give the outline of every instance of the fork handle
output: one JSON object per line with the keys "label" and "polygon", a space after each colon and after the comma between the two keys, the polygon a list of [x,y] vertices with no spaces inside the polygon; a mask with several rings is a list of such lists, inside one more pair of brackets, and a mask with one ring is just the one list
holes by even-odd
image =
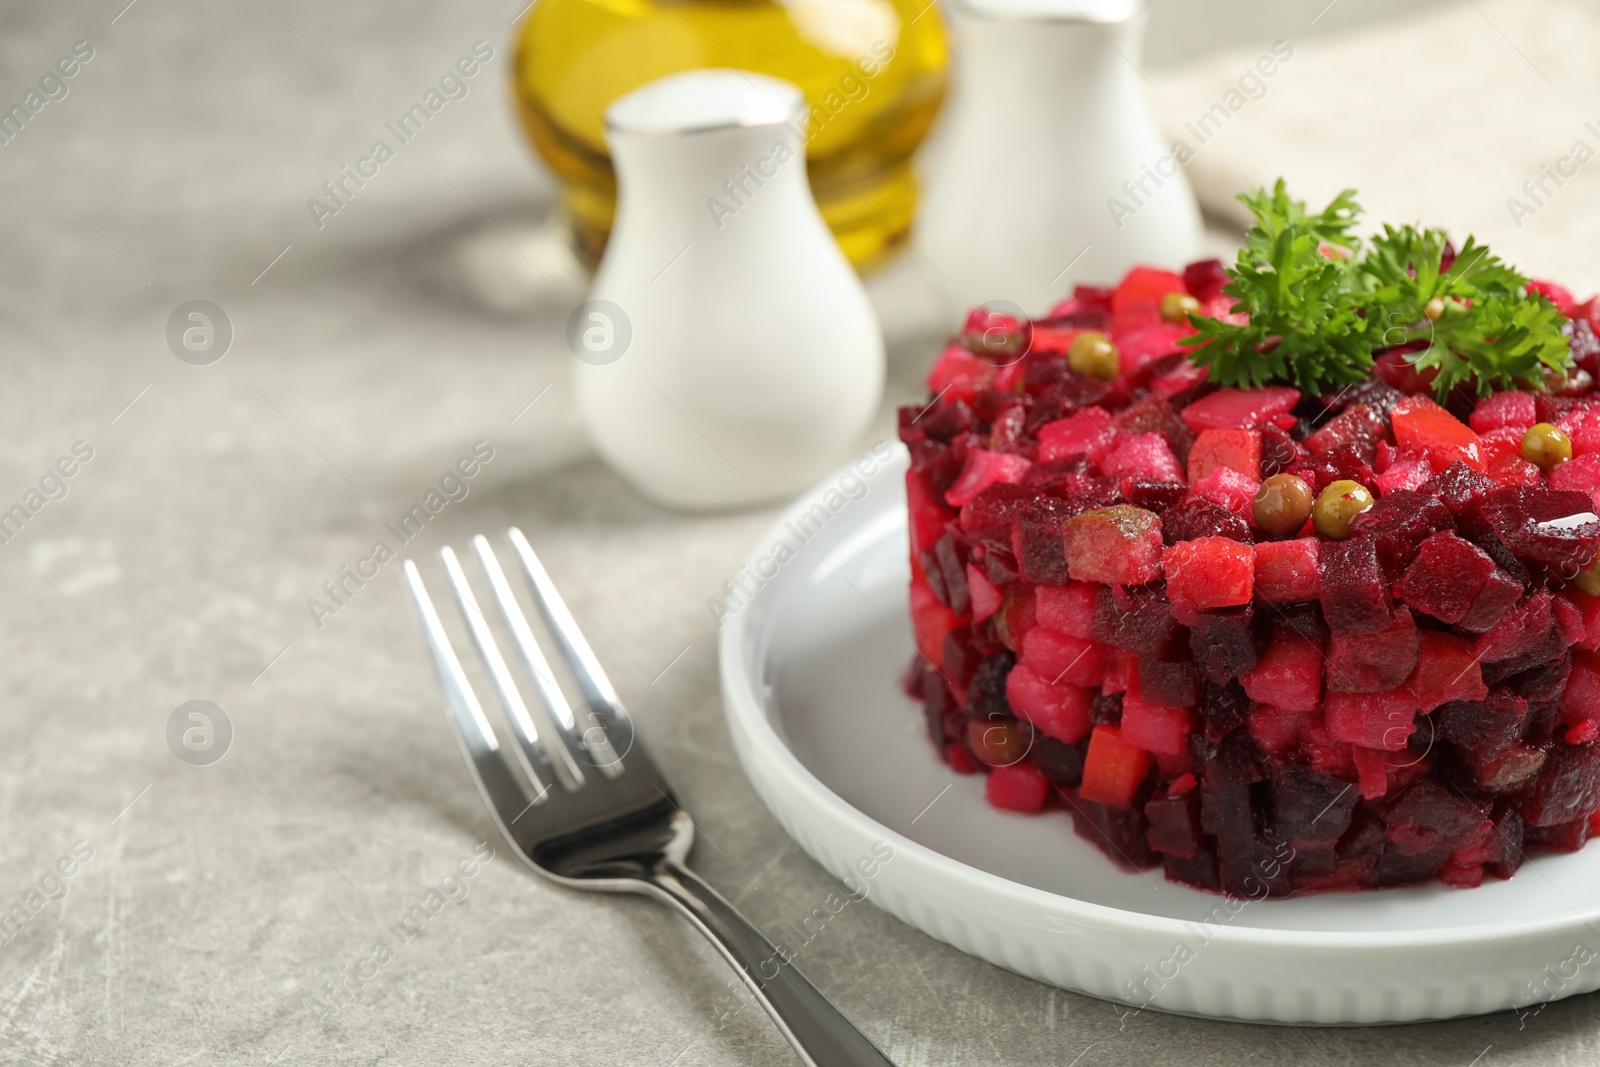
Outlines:
{"label": "fork handle", "polygon": [[683,913],[700,930],[738,973],[808,1067],[894,1067],[893,1063],[846,1016],[793,965],[793,955],[777,947],[719,893],[684,866],[668,861],[655,868],[647,883],[656,895]]}

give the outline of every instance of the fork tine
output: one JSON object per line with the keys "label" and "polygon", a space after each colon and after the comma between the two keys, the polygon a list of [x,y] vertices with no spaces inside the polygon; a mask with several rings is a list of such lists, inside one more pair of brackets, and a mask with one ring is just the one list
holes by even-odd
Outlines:
{"label": "fork tine", "polygon": [[[517,558],[544,621],[573,675],[586,706],[602,718],[606,727],[621,727],[631,735],[632,723],[615,690],[556,588],[520,528],[513,527],[508,530],[507,539]],[[621,771],[620,758],[612,746],[608,731],[604,730],[584,732],[584,738],[601,769],[613,777]]]}
{"label": "fork tine", "polygon": [[499,743],[465,674],[414,562],[407,558],[402,567],[403,583],[447,709],[447,718],[465,759],[502,832],[514,842],[510,826],[537,801],[530,803],[524,790],[515,780],[499,751]]}
{"label": "fork tine", "polygon": [[447,545],[439,551],[458,606],[510,723],[518,743],[513,749],[538,794],[537,800],[543,799],[548,792],[547,781],[556,776],[546,749],[539,739],[537,731],[456,555]]}
{"label": "fork tine", "polygon": [[481,534],[473,538],[473,545],[488,579],[501,617],[508,628],[525,674],[532,683],[545,715],[542,722],[552,739],[546,750],[563,785],[571,791],[584,785],[584,776],[571,752],[581,745],[572,712],[546,658],[540,649],[488,539]]}

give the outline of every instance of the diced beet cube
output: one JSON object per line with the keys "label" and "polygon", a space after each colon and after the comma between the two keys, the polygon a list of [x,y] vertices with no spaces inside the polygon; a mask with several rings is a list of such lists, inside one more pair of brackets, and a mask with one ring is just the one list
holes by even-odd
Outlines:
{"label": "diced beet cube", "polygon": [[1088,799],[1081,792],[1071,803],[1074,832],[1097,847],[1119,867],[1128,870],[1138,870],[1161,862],[1161,857],[1150,849],[1146,840],[1147,825],[1142,805],[1131,800],[1128,804],[1110,805]]}
{"label": "diced beet cube", "polygon": [[1266,603],[1277,605],[1319,600],[1321,592],[1319,539],[1308,537],[1288,541],[1264,542],[1255,546],[1255,564],[1254,587],[1257,598]]}
{"label": "diced beet cube", "polygon": [[1255,704],[1246,720],[1250,735],[1265,753],[1279,757],[1300,746],[1320,720],[1315,712],[1287,710],[1264,704]]}
{"label": "diced beet cube", "polygon": [[1076,742],[1089,731],[1089,690],[1066,682],[1054,683],[1025,663],[1019,663],[1006,676],[1006,696],[1009,704],[1018,717],[1025,720],[1048,736],[1067,743]]}
{"label": "diced beet cube", "polygon": [[1122,502],[1160,514],[1164,513],[1186,496],[1188,489],[1186,484],[1172,482],[1150,481],[1130,476],[1123,478]]}
{"label": "diced beet cube", "polygon": [[1083,799],[1110,806],[1125,806],[1131,803],[1152,764],[1150,753],[1146,750],[1124,741],[1118,727],[1100,725],[1093,728],[1085,761],[1083,781],[1079,793]]}
{"label": "diced beet cube", "polygon": [[1485,812],[1461,795],[1429,779],[1422,779],[1410,786],[1388,814],[1388,834],[1404,855],[1416,855],[1430,850],[1457,849],[1473,842],[1492,826]]}
{"label": "diced beet cube", "polygon": [[1585,493],[1594,503],[1596,511],[1600,511],[1600,454],[1592,453],[1576,456],[1554,468],[1549,475],[1550,487],[1556,490]]}
{"label": "diced beet cube", "polygon": [[1188,264],[1183,270],[1183,280],[1190,295],[1203,302],[1210,300],[1222,294],[1224,286],[1228,283],[1227,271],[1221,260],[1213,258]]}
{"label": "diced beet cube", "polygon": [[1600,409],[1586,405],[1575,409],[1556,420],[1555,425],[1569,436],[1575,456],[1600,452]]}
{"label": "diced beet cube", "polygon": [[1125,589],[1103,587],[1097,592],[1092,632],[1095,640],[1137,655],[1166,656],[1181,648],[1181,632],[1164,589],[1158,586]]}
{"label": "diced beet cube", "polygon": [[1363,634],[1334,634],[1329,644],[1326,668],[1326,682],[1329,690],[1352,693],[1376,693],[1399,687],[1410,677],[1418,664],[1419,640],[1415,620],[1408,609],[1402,606],[1395,610],[1391,624],[1381,630]]}
{"label": "diced beet cube", "polygon": [[1426,713],[1449,701],[1481,701],[1486,699],[1488,691],[1483,679],[1480,665],[1469,643],[1456,635],[1424,630],[1419,633],[1419,654],[1416,668],[1408,683],[1408,687],[1416,698],[1421,712]]}
{"label": "diced beet cube", "polygon": [[1100,646],[1091,640],[1075,637],[1039,625],[1028,631],[1022,641],[1021,660],[1053,683],[1063,681],[1080,686],[1099,686],[1103,678],[1105,666],[1104,654]]}
{"label": "diced beet cube", "polygon": [[1130,686],[1130,691],[1138,699],[1169,707],[1191,707],[1197,703],[1200,695],[1200,679],[1195,665],[1187,660],[1175,661],[1162,660],[1151,656],[1139,656],[1137,663],[1137,687]]}
{"label": "diced beet cube", "polygon": [[933,552],[923,559],[924,572],[934,592],[960,616],[968,615],[970,608],[970,601],[966,582],[965,557],[963,549],[948,532],[935,544]]}
{"label": "diced beet cube", "polygon": [[1110,448],[1099,457],[1098,463],[1104,474],[1111,475],[1130,475],[1147,479],[1167,481],[1182,481],[1184,476],[1182,468],[1166,439],[1154,432],[1134,435],[1119,435]]}
{"label": "diced beet cube", "polygon": [[1061,523],[1073,510],[1066,502],[1040,490],[1009,483],[994,483],[985,488],[961,508],[957,521],[961,529],[967,533],[969,543],[984,543],[1005,549],[1011,548],[1013,531],[1019,521],[1026,518]]}
{"label": "diced beet cube", "polygon": [[1190,449],[1188,459],[1188,480],[1192,483],[1198,482],[1216,468],[1226,467],[1256,482],[1261,480],[1262,436],[1259,431],[1232,429],[1208,429],[1200,432]]}
{"label": "diced beet cube", "polygon": [[1045,463],[1085,456],[1096,460],[1110,447],[1114,437],[1111,414],[1099,407],[1089,407],[1060,420],[1043,425],[1038,432],[1038,459]]}
{"label": "diced beet cube", "polygon": [[1588,816],[1600,807],[1600,743],[1585,745],[1557,745],[1551,749],[1543,769],[1520,809],[1524,820],[1532,827],[1548,827]]}
{"label": "diced beet cube", "polygon": [[1192,486],[1191,491],[1193,495],[1222,505],[1247,522],[1252,518],[1259,482],[1228,467],[1216,467]]}
{"label": "diced beet cube", "polygon": [[1254,609],[1251,604],[1240,607],[1199,613],[1190,623],[1190,651],[1205,677],[1216,685],[1222,685],[1255,668],[1258,662],[1258,653],[1254,622]]}
{"label": "diced beet cube", "polygon": [[912,583],[910,590],[910,609],[918,651],[936,668],[942,667],[945,637],[960,623],[954,612],[940,600],[929,585],[924,581]]}
{"label": "diced beet cube", "polygon": [[1180,414],[1186,424],[1197,433],[1206,429],[1258,429],[1280,415],[1288,413],[1300,400],[1300,390],[1286,387],[1265,387],[1256,389],[1222,388],[1185,407]]}
{"label": "diced beet cube", "polygon": [[1166,706],[1149,701],[1135,688],[1124,695],[1120,733],[1121,742],[1153,753],[1176,754],[1185,750],[1191,723],[1189,708]]}
{"label": "diced beet cube", "polygon": [[1193,434],[1170,402],[1163,397],[1151,395],[1137,400],[1114,416],[1113,425],[1118,435],[1130,437],[1153,433],[1163,438],[1181,465],[1185,461],[1194,438]]}
{"label": "diced beet cube", "polygon": [[1344,447],[1352,447],[1369,465],[1375,456],[1378,443],[1385,439],[1387,429],[1382,417],[1365,403],[1353,403],[1338,415],[1305,438],[1304,446],[1314,456],[1322,456]]}
{"label": "diced beet cube", "polygon": [[1076,789],[1081,783],[1085,744],[1068,744],[1048,735],[1036,734],[1028,754],[1028,759],[1051,783],[1065,788]]}
{"label": "diced beet cube", "polygon": [[1427,455],[1435,468],[1444,469],[1459,461],[1478,471],[1485,470],[1482,442],[1476,433],[1427,396],[1418,394],[1410,396],[1398,403],[1389,416],[1397,447],[1403,450],[1413,450]]}
{"label": "diced beet cube", "polygon": [[1200,540],[1181,542],[1165,550],[1162,557],[1162,569],[1166,579],[1168,595],[1178,622],[1187,625],[1193,621],[1197,613],[1246,604],[1251,601],[1254,578],[1254,548],[1224,537],[1207,537]]}
{"label": "diced beet cube", "polygon": [[941,505],[926,485],[924,476],[916,470],[908,470],[906,476],[906,487],[911,553],[913,558],[919,558],[924,552],[929,551],[945,531],[949,523],[955,516],[949,509]]}
{"label": "diced beet cube", "polygon": [[1214,536],[1219,536],[1246,543],[1252,542],[1252,533],[1248,522],[1224,506],[1199,496],[1187,495],[1177,504],[1169,508],[1163,516],[1163,538],[1168,545]]}
{"label": "diced beet cube", "polygon": [[1334,633],[1351,634],[1371,633],[1389,625],[1391,621],[1389,582],[1379,561],[1376,542],[1370,538],[1357,536],[1343,542],[1324,542],[1320,548],[1320,601],[1327,624]]}
{"label": "diced beet cube", "polygon": [[1493,430],[1508,427],[1523,432],[1538,421],[1533,394],[1517,390],[1509,390],[1492,394],[1478,403],[1469,420],[1470,428],[1481,435]]}
{"label": "diced beet cube", "polygon": [[1470,521],[1487,526],[1504,546],[1519,557],[1539,563],[1564,574],[1575,574],[1592,564],[1600,547],[1600,518],[1593,509],[1595,505],[1586,493],[1556,491],[1542,487],[1509,486],[1491,489],[1464,512]]}
{"label": "diced beet cube", "polygon": [[930,370],[926,383],[930,393],[952,399],[971,401],[978,391],[993,381],[995,367],[958,344],[946,348]]}
{"label": "diced beet cube", "polygon": [[1257,666],[1240,678],[1245,692],[1256,702],[1291,711],[1310,711],[1318,708],[1322,690],[1323,653],[1315,644],[1299,636],[1279,631],[1260,657]]}
{"label": "diced beet cube", "polygon": [[1600,657],[1591,652],[1583,651],[1574,656],[1571,671],[1561,699],[1563,721],[1571,725],[1586,720],[1600,720]]}
{"label": "diced beet cube", "polygon": [[1426,455],[1416,452],[1400,452],[1394,456],[1385,469],[1375,475],[1374,481],[1381,495],[1388,496],[1397,492],[1420,490],[1433,476],[1434,470]]}
{"label": "diced beet cube", "polygon": [[1563,594],[1578,610],[1581,614],[1584,630],[1584,635],[1573,643],[1581,648],[1591,650],[1600,649],[1600,597],[1593,597],[1574,589],[1568,589]]}
{"label": "diced beet cube", "polygon": [[1492,664],[1518,658],[1541,644],[1555,627],[1551,594],[1542,590],[1523,600],[1505,613],[1495,626],[1477,638],[1474,648],[1475,655],[1483,662]]}
{"label": "diced beet cube", "polygon": [[966,712],[970,717],[987,719],[1011,718],[1013,714],[1005,695],[1005,678],[1017,660],[1010,651],[1001,651],[983,658],[973,671],[966,695]]}
{"label": "diced beet cube", "polygon": [[1036,590],[1036,617],[1039,624],[1075,637],[1087,638],[1092,635],[1095,599],[1099,586],[1088,583],[1070,583],[1060,587],[1041,587]]}
{"label": "diced beet cube", "polygon": [[1396,596],[1413,608],[1446,623],[1457,623],[1465,616],[1495,568],[1492,558],[1476,545],[1450,532],[1439,532],[1431,535],[1421,542],[1415,558],[1395,586]]}
{"label": "diced beet cube", "polygon": [[1152,849],[1170,856],[1192,857],[1201,849],[1202,831],[1199,824],[1199,794],[1192,777],[1187,775],[1190,785],[1189,789],[1176,795],[1170,793],[1154,797],[1146,803],[1144,810],[1148,822],[1147,841]]}
{"label": "diced beet cube", "polygon": [[958,479],[944,496],[949,504],[959,507],[969,502],[984,489],[997,482],[1018,483],[1031,465],[1029,460],[1014,453],[993,452],[979,448],[970,448],[968,452],[966,462]]}
{"label": "diced beet cube", "polygon": [[983,573],[969,563],[967,567],[967,581],[972,613],[975,621],[980,621],[989,617],[998,609],[1003,596],[986,577]]}
{"label": "diced beet cube", "polygon": [[1492,629],[1523,593],[1523,585],[1497,566],[1474,599],[1472,605],[1458,623],[1459,628],[1474,633],[1482,633]]}
{"label": "diced beet cube", "polygon": [[1384,796],[1390,790],[1392,771],[1400,764],[1411,760],[1410,755],[1391,752],[1354,745],[1351,749],[1354,763],[1357,769],[1360,794],[1363,799],[1371,800]]}
{"label": "diced beet cube", "polygon": [[1354,517],[1349,526],[1355,534],[1370,536],[1376,542],[1380,562],[1391,579],[1398,579],[1416,556],[1420,544],[1433,533],[1454,530],[1454,521],[1448,509],[1438,499],[1416,492],[1398,491],[1378,500],[1369,510]]}
{"label": "diced beet cube", "polygon": [[1065,551],[1072,580],[1129,585],[1144,584],[1160,576],[1160,556],[1163,547],[1160,518],[1153,513],[1126,505],[1115,505],[1072,518],[1064,524]]}
{"label": "diced beet cube", "polygon": [[1179,341],[1195,332],[1188,323],[1178,324],[1162,321],[1117,332],[1115,338],[1119,354],[1119,371],[1124,377],[1141,376],[1141,372],[1148,373],[1157,361],[1180,350]]}
{"label": "diced beet cube", "polygon": [[1031,814],[1041,810],[1049,791],[1050,783],[1042,773],[1031,764],[1025,761],[996,767],[989,773],[986,784],[986,798],[991,805],[998,808]]}
{"label": "diced beet cube", "polygon": [[1440,499],[1454,515],[1460,516],[1465,508],[1483,494],[1494,487],[1494,483],[1481,472],[1470,467],[1465,462],[1457,462],[1438,473],[1420,488],[1420,492]]}
{"label": "diced beet cube", "polygon": [[1268,767],[1270,787],[1268,810],[1268,824],[1273,836],[1297,849],[1333,848],[1348,828],[1359,798],[1357,792],[1347,783],[1294,763],[1274,760]]}
{"label": "diced beet cube", "polygon": [[1012,551],[1023,579],[1042,588],[1063,585],[1070,581],[1061,527],[1064,520],[1057,518],[1039,518],[1023,517],[1018,519],[1011,535]]}
{"label": "diced beet cube", "polygon": [[1416,727],[1415,719],[1418,709],[1415,697],[1405,687],[1382,693],[1361,694],[1329,692],[1323,705],[1328,733],[1337,739],[1370,748],[1398,751],[1403,750]]}

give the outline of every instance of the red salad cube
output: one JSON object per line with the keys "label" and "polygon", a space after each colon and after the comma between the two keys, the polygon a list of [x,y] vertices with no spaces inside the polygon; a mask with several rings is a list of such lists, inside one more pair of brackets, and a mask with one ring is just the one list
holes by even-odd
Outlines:
{"label": "red salad cube", "polygon": [[1416,491],[1432,478],[1434,470],[1427,456],[1419,452],[1408,451],[1396,453],[1385,469],[1376,475],[1374,480],[1381,495],[1387,496],[1400,491]]}
{"label": "red salad cube", "polygon": [[1197,433],[1206,429],[1258,429],[1294,408],[1301,396],[1299,390],[1286,387],[1265,387],[1257,389],[1222,388],[1185,407],[1181,413],[1184,422]]}
{"label": "red salad cube", "polygon": [[1267,604],[1284,605],[1317,600],[1320,596],[1319,541],[1311,536],[1293,540],[1261,543],[1255,546],[1255,566],[1254,585],[1256,596]]}
{"label": "red salad cube", "polygon": [[911,613],[917,647],[923,656],[936,668],[943,666],[943,651],[945,638],[960,622],[952,610],[942,603],[929,585],[923,581],[913,583],[910,593]]}
{"label": "red salad cube", "polygon": [[966,568],[969,601],[974,621],[980,621],[993,615],[1002,602],[1002,595],[988,579],[984,572],[969,563]]}
{"label": "red salad cube", "polygon": [[1098,587],[1094,584],[1075,582],[1061,587],[1040,586],[1036,590],[1036,616],[1039,624],[1068,635],[1083,638],[1091,638],[1096,598]]}
{"label": "red salad cube", "polygon": [[1154,513],[1127,505],[1116,505],[1086,513],[1069,520],[1063,525],[1069,574],[1073,580],[1109,584],[1139,585],[1160,577],[1160,559],[1163,547],[1160,519]]}
{"label": "red salad cube", "polygon": [[1574,724],[1587,720],[1600,720],[1600,656],[1588,651],[1580,651],[1574,657],[1570,674],[1562,696],[1563,722]]}
{"label": "red salad cube", "polygon": [[1410,611],[1402,606],[1395,611],[1390,625],[1382,630],[1363,634],[1334,634],[1330,639],[1326,666],[1327,684],[1330,691],[1358,693],[1375,693],[1397,688],[1409,678],[1418,665],[1419,637],[1415,621]]}
{"label": "red salad cube", "polygon": [[1062,419],[1045,424],[1038,430],[1038,454],[1040,462],[1048,463],[1083,456],[1096,460],[1111,446],[1113,439],[1113,416],[1102,408],[1091,407]]}
{"label": "red salad cube", "polygon": [[1399,751],[1404,749],[1416,727],[1415,719],[1418,709],[1416,698],[1405,687],[1381,693],[1328,693],[1323,707],[1328,731],[1334,738],[1367,748]]}
{"label": "red salad cube", "polygon": [[1162,569],[1167,582],[1167,591],[1176,617],[1183,625],[1192,625],[1197,613],[1250,603],[1252,597],[1254,577],[1254,547],[1225,537],[1213,536],[1197,540],[1180,542],[1165,550],[1162,556]]}
{"label": "red salad cube", "polygon": [[1071,744],[1082,738],[1090,729],[1090,703],[1089,690],[1066,682],[1055,683],[1025,664],[1017,664],[1008,674],[1006,680],[1006,699],[1015,713],[1051,738]]}
{"label": "red salad cube", "polygon": [[977,497],[983,490],[996,483],[1016,483],[1021,481],[1031,465],[1030,461],[1018,454],[993,452],[979,448],[970,448],[963,468],[956,481],[945,495],[946,502],[959,508]]}
{"label": "red salad cube", "polygon": [[1039,811],[1043,808],[1050,786],[1048,779],[1028,761],[995,767],[989,774],[986,784],[986,798],[991,805],[997,808],[1031,814]]}
{"label": "red salad cube", "polygon": [[995,367],[957,343],[945,349],[931,370],[926,383],[931,393],[953,399],[971,401],[980,390],[994,380]]}
{"label": "red salad cube", "polygon": [[1600,512],[1600,452],[1576,456],[1554,468],[1549,475],[1550,485],[1552,489],[1585,493],[1596,504],[1596,510]]}
{"label": "red salad cube", "polygon": [[1083,799],[1113,806],[1129,806],[1152,765],[1150,752],[1124,741],[1118,727],[1102,724],[1093,728],[1085,759],[1082,782],[1078,792]]}
{"label": "red salad cube", "polygon": [[1395,406],[1390,417],[1396,445],[1399,449],[1417,451],[1426,455],[1435,468],[1442,470],[1459,460],[1478,472],[1486,469],[1482,441],[1476,433],[1428,397],[1421,394],[1407,397]]}
{"label": "red salad cube", "polygon": [[1489,691],[1484,683],[1480,662],[1475,656],[1470,642],[1458,636],[1425,629],[1419,633],[1419,655],[1416,668],[1408,683],[1408,687],[1417,701],[1421,712],[1426,713],[1449,701],[1484,701]]}
{"label": "red salad cube", "polygon": [[1208,429],[1200,432],[1190,450],[1188,458],[1188,480],[1192,483],[1198,482],[1218,467],[1228,468],[1258,483],[1261,475],[1262,437],[1259,431],[1231,429]]}
{"label": "red salad cube", "polygon": [[1062,681],[1081,686],[1097,686],[1101,684],[1105,668],[1104,652],[1098,643],[1055,631],[1042,625],[1037,625],[1028,631],[1021,643],[1021,662],[1029,666],[1054,684]]}
{"label": "red salad cube", "polygon": [[1120,731],[1123,742],[1153,753],[1175,755],[1185,750],[1190,729],[1190,714],[1188,708],[1163,706],[1146,700],[1138,688],[1134,687],[1124,695]]}
{"label": "red salad cube", "polygon": [[1256,667],[1241,677],[1242,686],[1251,700],[1289,711],[1310,711],[1319,708],[1322,692],[1323,653],[1317,645],[1299,635],[1280,631],[1260,658]]}
{"label": "red salad cube", "polygon": [[1180,482],[1184,480],[1183,470],[1169,443],[1161,434],[1152,432],[1128,436],[1119,435],[1110,448],[1099,457],[1099,466],[1104,474],[1113,476],[1130,475],[1153,481]]}
{"label": "red salad cube", "polygon": [[1224,465],[1215,468],[1192,486],[1191,493],[1195,496],[1221,505],[1248,523],[1253,518],[1255,497],[1259,489],[1259,482]]}
{"label": "red salad cube", "polygon": [[1479,402],[1469,420],[1470,428],[1481,435],[1493,430],[1507,427],[1524,432],[1537,421],[1536,404],[1532,394],[1515,390],[1494,393]]}

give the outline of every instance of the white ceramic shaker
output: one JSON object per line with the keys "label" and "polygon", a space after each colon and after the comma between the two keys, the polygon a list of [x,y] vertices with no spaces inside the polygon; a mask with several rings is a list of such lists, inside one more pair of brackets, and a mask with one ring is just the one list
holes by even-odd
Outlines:
{"label": "white ceramic shaker", "polygon": [[775,79],[727,68],[686,72],[657,80],[614,102],[607,111],[608,140],[619,177],[619,211],[589,300],[569,320],[568,338],[578,358],[575,389],[583,419],[601,455],[651,500],[679,509],[715,509],[786,497],[817,481],[844,460],[877,409],[885,376],[882,333],[860,282],[826,227],[810,194],[804,156],[805,100],[798,88]]}
{"label": "white ceramic shaker", "polygon": [[953,0],[950,6],[955,34],[954,93],[944,118],[947,125],[929,162],[916,244],[945,281],[934,280],[953,316],[992,300],[1007,300],[1038,316],[1079,282],[1111,284],[1136,263],[1179,268],[1199,253],[1202,230],[1197,204],[1170,143],[1164,138],[1145,96],[1146,84],[1138,63],[1145,19],[1143,0]]}

